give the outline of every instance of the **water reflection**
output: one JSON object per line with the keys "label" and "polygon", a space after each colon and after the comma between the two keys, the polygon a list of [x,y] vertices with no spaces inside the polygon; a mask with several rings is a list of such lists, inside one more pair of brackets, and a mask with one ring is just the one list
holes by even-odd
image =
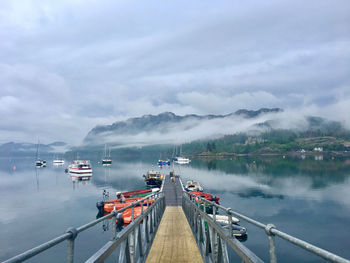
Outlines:
{"label": "water reflection", "polygon": [[79,175],[72,173],[68,173],[68,175],[70,178],[72,182],[73,186],[73,189],[74,191],[79,184],[84,185],[89,184],[92,176],[92,173],[86,173],[83,175]]}
{"label": "water reflection", "polygon": [[[306,155],[304,160],[300,157],[243,157],[216,160],[212,159],[200,160],[195,158],[188,166],[175,166],[175,174],[180,175],[183,181],[192,180],[200,182],[206,192],[219,196],[221,204],[259,220],[264,223],[273,223],[280,229],[345,257],[350,258],[350,252],[347,247],[350,241],[348,224],[350,220],[350,160],[336,156],[330,157],[323,153],[323,160],[315,160],[313,156]],[[96,218],[96,202],[101,201],[104,189],[110,194],[109,198],[113,198],[117,191],[127,191],[146,188],[142,175],[149,170],[160,170],[154,164],[155,159],[137,160],[131,157],[130,161],[120,160],[113,166],[94,165],[94,175],[83,180],[64,173],[64,167],[54,167],[50,163],[46,169],[33,169],[33,159],[0,160],[0,211],[2,215],[0,222],[1,233],[0,238],[0,261],[37,245],[39,240],[44,242],[60,234],[70,226],[79,226]],[[247,246],[267,262],[266,237],[263,231],[258,231],[243,221],[240,223],[248,228],[249,238],[246,242]],[[277,243],[277,256],[284,262],[309,262],[316,259],[311,259],[304,252],[284,243]],[[96,232],[86,233],[86,238],[78,239],[93,250],[103,245],[102,239],[110,240],[110,234],[103,235],[99,226]],[[51,262],[51,258],[58,258],[57,262],[64,261],[58,256],[66,254],[63,247],[61,251],[53,249],[48,251],[39,262]],[[87,259],[91,254],[86,250],[79,253]],[[162,168],[162,174],[168,174],[172,168]],[[83,156],[97,164],[98,158]],[[43,210],[48,217],[44,223],[42,219]],[[17,242],[20,234],[26,242]],[[30,220],[23,220],[23,214]],[[16,164],[17,170],[11,169]],[[104,227],[108,229],[108,221]],[[343,231],[333,231],[339,228]],[[333,242],[328,242],[331,236]]]}

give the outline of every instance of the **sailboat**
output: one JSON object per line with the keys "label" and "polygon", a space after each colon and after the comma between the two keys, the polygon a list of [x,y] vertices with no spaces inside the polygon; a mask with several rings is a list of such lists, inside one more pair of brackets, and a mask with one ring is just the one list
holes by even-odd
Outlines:
{"label": "sailboat", "polygon": [[39,168],[44,167],[46,167],[46,160],[43,160],[39,158],[39,146],[40,144],[38,139],[37,149],[36,156],[35,166]]}
{"label": "sailboat", "polygon": [[53,165],[58,166],[63,165],[65,162],[63,158],[58,158],[58,155],[55,159],[54,157],[53,164]]}
{"label": "sailboat", "polygon": [[174,162],[178,164],[188,164],[190,163],[190,159],[182,156],[182,144],[180,147],[180,155],[174,158]]}
{"label": "sailboat", "polygon": [[110,165],[112,164],[112,160],[110,156],[110,149],[109,147],[107,152],[107,146],[105,143],[105,149],[104,158],[102,160],[102,164],[105,165]]}

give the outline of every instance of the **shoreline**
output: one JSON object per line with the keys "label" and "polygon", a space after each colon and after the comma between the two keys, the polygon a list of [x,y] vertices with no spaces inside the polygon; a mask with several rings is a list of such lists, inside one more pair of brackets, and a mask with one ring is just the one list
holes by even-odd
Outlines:
{"label": "shoreline", "polygon": [[258,156],[262,157],[267,156],[283,156],[281,157],[290,156],[294,157],[297,156],[317,156],[321,155],[343,157],[350,157],[350,152],[348,151],[344,152],[342,151],[324,151],[320,152],[303,152],[305,153],[297,152],[275,153],[223,153],[213,154],[207,153],[187,155],[192,158],[221,158],[240,157],[244,157],[251,156],[249,157]]}

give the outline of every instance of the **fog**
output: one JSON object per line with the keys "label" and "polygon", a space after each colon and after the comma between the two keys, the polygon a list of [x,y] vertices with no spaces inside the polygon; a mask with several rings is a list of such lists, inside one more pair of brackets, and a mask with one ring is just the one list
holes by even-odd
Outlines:
{"label": "fog", "polygon": [[[288,129],[296,131],[305,131],[308,127],[307,117],[310,115],[305,115],[301,112],[297,111],[282,111],[284,112],[262,114],[254,118],[248,118],[238,115],[230,115],[225,117],[212,119],[200,119],[194,118],[186,119],[180,122],[176,122],[168,124],[155,125],[154,128],[146,128],[141,130],[136,133],[118,134],[118,131],[111,131],[98,133],[95,137],[90,136],[88,142],[84,145],[99,145],[107,143],[116,148],[127,147],[139,147],[151,145],[172,144],[179,144],[186,143],[197,140],[216,139],[228,135],[240,133],[246,133],[249,135],[257,135],[269,129]],[[259,125],[268,121],[269,127],[265,125]]]}

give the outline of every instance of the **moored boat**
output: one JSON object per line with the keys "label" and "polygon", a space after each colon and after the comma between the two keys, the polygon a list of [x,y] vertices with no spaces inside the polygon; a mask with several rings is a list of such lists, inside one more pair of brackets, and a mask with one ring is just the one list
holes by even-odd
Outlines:
{"label": "moored boat", "polygon": [[158,166],[162,167],[163,166],[168,165],[169,167],[171,163],[170,160],[165,160],[167,161],[162,160],[158,160]]}
{"label": "moored boat", "polygon": [[53,164],[58,166],[61,165],[62,165],[66,162],[62,159],[54,159],[53,162]]}
{"label": "moored boat", "polygon": [[203,192],[203,189],[201,185],[196,181],[190,180],[192,181],[187,181],[186,183],[185,190],[189,192],[193,191],[198,192]]}
{"label": "moored boat", "polygon": [[107,151],[107,145],[105,145],[105,148],[104,157],[101,162],[103,166],[104,165],[110,165],[112,164],[112,160],[110,156],[110,151],[109,147]]}
{"label": "moored boat", "polygon": [[191,160],[188,158],[182,157],[178,156],[180,157],[175,157],[175,158],[174,162],[178,164],[189,164]]}
{"label": "moored boat", "polygon": [[213,201],[217,204],[219,204],[219,201],[220,197],[218,196],[213,195],[208,193],[196,191],[191,191],[190,193],[200,197],[204,198],[209,201]]}
{"label": "moored boat", "polygon": [[146,175],[143,175],[144,179],[145,177],[144,181],[145,181],[147,186],[154,187],[160,187],[162,183],[164,177],[163,176],[160,172],[152,171],[148,171]]}
{"label": "moored boat", "polygon": [[92,176],[92,168],[89,160],[74,160],[68,167],[68,172],[71,174],[85,174],[83,175],[91,174]]}
{"label": "moored boat", "polygon": [[46,161],[44,160],[38,159],[37,161],[36,159],[35,166],[40,168],[41,167],[46,167]]}
{"label": "moored boat", "polygon": [[39,149],[40,145],[39,140],[38,138],[37,149],[36,154],[36,158],[35,165],[37,168],[46,167],[46,160],[43,160],[39,158]]}
{"label": "moored boat", "polygon": [[[97,202],[96,206],[99,210],[101,212],[106,212],[110,213],[113,209],[117,210],[129,205],[134,202],[136,202],[149,195],[160,190],[159,188],[155,188],[153,189],[146,189],[136,190],[125,192],[117,192],[117,199],[104,201]],[[147,205],[146,199],[143,203],[143,205]]]}

